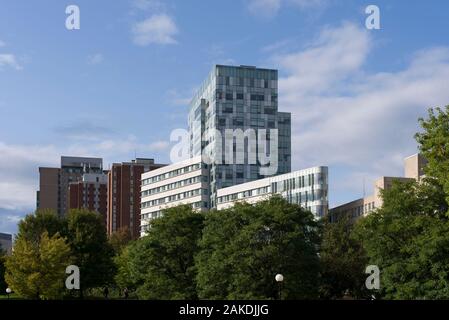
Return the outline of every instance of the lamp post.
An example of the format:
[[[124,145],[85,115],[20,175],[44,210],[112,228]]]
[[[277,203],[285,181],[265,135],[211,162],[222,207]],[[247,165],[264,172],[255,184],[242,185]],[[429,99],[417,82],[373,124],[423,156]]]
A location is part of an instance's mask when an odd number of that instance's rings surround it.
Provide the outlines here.
[[[279,300],[282,300],[282,284],[284,280],[284,278],[282,274],[277,274],[275,277],[275,279],[278,284],[279,296]]]
[[[10,295],[12,291],[11,288],[8,287],[6,290],[6,292],[9,300]]]

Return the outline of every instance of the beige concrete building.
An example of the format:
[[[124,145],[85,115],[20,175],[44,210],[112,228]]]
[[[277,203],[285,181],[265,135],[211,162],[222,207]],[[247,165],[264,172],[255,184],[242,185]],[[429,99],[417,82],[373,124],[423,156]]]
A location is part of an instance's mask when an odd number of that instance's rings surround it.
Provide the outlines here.
[[[391,188],[394,180],[395,181],[405,182],[413,180],[420,180],[424,175],[424,168],[427,162],[420,154],[416,154],[404,159],[404,173],[405,177],[382,177],[376,180],[374,184],[374,194],[372,195],[349,202],[331,209],[329,213],[331,222],[337,221],[342,215],[348,215],[354,220],[362,216],[365,216],[374,210],[374,209],[382,207],[383,202],[381,195],[381,190],[387,190]]]
[[[423,156],[419,154],[416,154],[406,158],[404,161],[404,176],[407,178],[412,178],[417,180],[421,179],[424,175],[424,168],[427,163],[427,161]]]

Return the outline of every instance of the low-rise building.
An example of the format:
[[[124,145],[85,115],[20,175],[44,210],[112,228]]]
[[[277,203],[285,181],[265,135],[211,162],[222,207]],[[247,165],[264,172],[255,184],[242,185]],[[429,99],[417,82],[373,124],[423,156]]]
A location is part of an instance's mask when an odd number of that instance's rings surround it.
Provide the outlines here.
[[[348,216],[353,220],[355,220],[362,216],[365,216],[377,208],[382,207],[383,201],[381,195],[381,190],[387,190],[391,188],[394,181],[405,182],[416,180],[420,180],[424,175],[424,168],[427,162],[420,154],[416,154],[404,159],[404,171],[405,177],[382,177],[376,180],[374,184],[374,194],[335,207],[330,210],[329,218],[331,222],[335,222],[342,216]]]
[[[0,233],[0,250],[4,250],[9,256],[12,252],[12,234]]]
[[[279,194],[289,202],[298,204],[312,212],[317,219],[326,216],[328,212],[328,167],[320,166],[322,167],[315,167],[257,180],[217,190],[217,210],[229,208],[239,201],[244,201],[248,203],[254,203],[268,198],[275,194]]]
[[[142,174],[141,189],[141,231],[140,229],[141,236],[145,235],[147,229],[150,221],[161,216],[162,210],[175,206],[183,204],[190,204],[195,210],[202,211],[207,211],[210,207],[210,190],[209,169],[208,165],[203,162],[201,155],[193,158],[157,169]]]

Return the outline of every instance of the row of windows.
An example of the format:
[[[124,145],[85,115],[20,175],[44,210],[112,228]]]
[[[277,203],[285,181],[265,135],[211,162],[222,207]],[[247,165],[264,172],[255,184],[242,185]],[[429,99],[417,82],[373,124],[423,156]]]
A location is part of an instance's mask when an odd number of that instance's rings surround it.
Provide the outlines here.
[[[218,77],[227,77],[250,78],[273,80],[278,80],[278,74],[277,70],[263,69],[259,69],[251,67],[235,67],[221,66],[217,66],[215,75]]]
[[[302,204],[306,204],[312,202],[321,200],[323,201],[327,200],[327,194],[325,190],[318,189],[320,190],[313,190],[309,191],[301,192],[290,193],[284,196],[289,203]],[[270,193],[270,189],[271,188],[267,187],[260,188],[251,190],[220,197],[218,197],[218,203],[225,203],[240,200],[254,196],[264,195]]]
[[[269,193],[271,188],[267,187],[260,187],[262,188],[258,188],[228,195],[220,197],[218,197],[218,203],[224,203],[246,198],[254,196],[264,195]]]
[[[142,184],[143,186],[160,181],[170,178],[174,177],[191,172],[197,170],[201,168],[201,165],[202,164],[199,163],[188,166],[175,170],[159,175],[146,179],[142,180]]]
[[[141,220],[150,220],[162,217],[163,215],[163,210],[159,210],[151,213],[142,214],[141,216]],[[190,204],[194,210],[195,209],[208,208],[208,202],[201,201]]]
[[[272,183],[272,189],[274,193],[286,191],[296,189],[303,188],[315,185],[321,185],[326,184],[326,178],[324,174],[320,173],[310,174],[303,176]]]
[[[289,193],[285,196],[289,203],[292,203],[299,204],[317,201],[323,201],[327,200],[327,194],[326,190],[323,190],[319,189],[317,190],[313,190],[302,192],[297,192]]]
[[[270,84],[269,80],[263,79],[259,79],[249,78],[251,79],[240,77],[218,76],[217,79],[217,85],[236,86],[241,86],[239,87],[247,86],[245,87],[265,88],[269,88]],[[271,86],[275,89],[276,85],[274,82]]]
[[[216,100],[224,100],[228,101],[239,100],[244,100],[245,98],[245,94],[243,93],[238,93],[238,92],[234,94],[233,92],[226,92],[226,93],[219,90],[217,90],[216,95]],[[270,100],[267,99],[271,96],[268,95],[260,94],[250,94],[249,97],[251,101],[256,101],[261,102],[266,101],[277,102],[278,98],[277,94],[272,94]],[[202,110],[198,107],[197,112],[199,112]],[[197,118],[197,114],[195,112],[195,118]]]
[[[154,206],[164,204],[189,198],[201,195],[209,195],[209,190],[207,189],[197,189],[189,191],[188,191],[173,195],[149,201],[143,202],[141,208],[143,209]]]
[[[206,176],[199,176],[195,177],[179,181],[173,183],[143,191],[142,192],[142,197],[144,197],[155,194],[171,190],[201,182],[208,182],[208,177]]]

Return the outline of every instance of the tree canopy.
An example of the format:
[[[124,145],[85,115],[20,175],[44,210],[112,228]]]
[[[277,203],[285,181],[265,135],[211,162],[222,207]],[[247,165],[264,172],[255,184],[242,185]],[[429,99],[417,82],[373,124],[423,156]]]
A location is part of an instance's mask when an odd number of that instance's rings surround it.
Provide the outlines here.
[[[44,231],[38,243],[34,243],[24,237],[17,238],[12,255],[7,259],[6,264],[7,271],[5,277],[7,282],[14,292],[16,292],[23,297],[33,299],[59,299],[63,297],[64,293],[65,270],[67,266],[71,265],[72,261],[70,249],[64,238],[57,233],[50,238],[48,232]]]
[[[197,257],[198,277],[198,291],[200,298],[211,299],[278,299],[278,285],[275,280],[275,275],[281,273],[285,279],[282,291],[285,299],[304,299],[317,297],[319,262],[317,251],[319,241],[318,224],[311,213],[297,205],[290,204],[283,198],[275,196],[267,200],[253,205],[245,203],[238,204],[227,210],[209,212],[206,216],[205,227],[200,244],[201,250]]]

